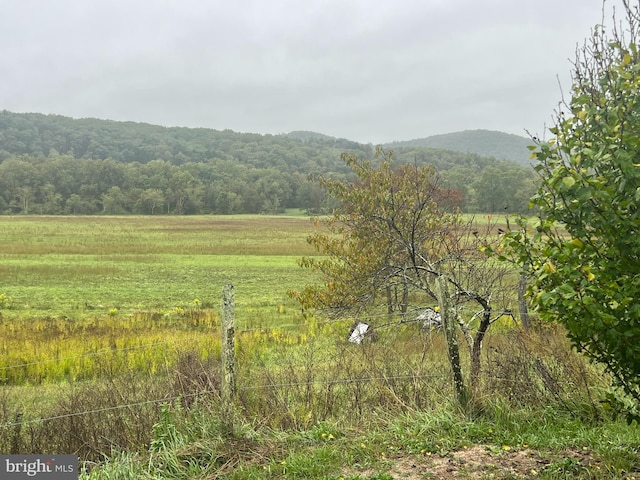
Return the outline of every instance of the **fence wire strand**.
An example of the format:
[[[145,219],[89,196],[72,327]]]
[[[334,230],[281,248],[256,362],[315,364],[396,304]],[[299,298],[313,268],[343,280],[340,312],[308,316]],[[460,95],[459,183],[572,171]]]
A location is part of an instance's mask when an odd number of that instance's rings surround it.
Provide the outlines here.
[[[334,380],[281,383],[277,383],[240,387],[239,390],[244,391],[275,389],[280,389],[298,387],[332,385],[337,385],[353,383],[360,383],[376,381],[403,380],[415,380],[439,378],[447,378],[447,376],[442,374],[434,375],[414,375],[409,374],[405,375],[401,375],[374,377],[359,377]],[[153,404],[163,403],[210,394],[220,393],[216,390],[210,390],[206,389],[200,391],[188,394],[184,394],[157,399],[123,404],[91,410],[76,412],[29,420],[14,422],[8,422],[0,426],[0,429],[56,420],[78,416],[88,415]]]
[[[445,379],[450,377],[445,374],[423,374],[416,372],[400,375],[389,375],[366,377],[358,377],[327,380],[316,380],[299,382],[277,383],[270,383],[259,385],[238,386],[238,391],[249,391],[332,385],[345,385],[353,383],[426,380],[431,379]],[[205,389],[195,392],[154,399],[122,404],[77,412],[73,412],[45,417],[8,422],[0,425],[0,430],[79,416],[89,415],[149,405],[172,402],[183,399],[220,393],[216,390]],[[157,342],[122,348],[107,349],[73,356],[0,367],[0,371],[49,363],[65,361],[88,357],[112,354],[122,352],[163,346],[167,347],[170,343],[166,342]],[[308,328],[350,321],[343,319],[336,319],[321,322],[288,324],[273,326],[263,326],[238,330],[236,334],[292,328]],[[381,318],[393,319],[394,315],[384,314],[357,317],[358,321],[368,321]],[[518,380],[486,376],[486,380],[509,382],[517,384]],[[395,324],[405,324],[414,323],[416,320],[405,320],[399,319]]]

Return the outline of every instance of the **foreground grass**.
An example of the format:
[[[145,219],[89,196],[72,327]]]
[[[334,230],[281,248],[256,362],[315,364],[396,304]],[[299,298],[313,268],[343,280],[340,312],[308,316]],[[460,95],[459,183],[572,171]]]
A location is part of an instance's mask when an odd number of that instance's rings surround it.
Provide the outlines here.
[[[82,474],[81,478],[97,480],[162,478],[171,479],[255,479],[259,478],[308,479],[399,479],[452,478],[631,479],[640,478],[638,451],[640,447],[640,429],[619,422],[585,423],[551,408],[512,410],[497,403],[487,408],[479,415],[464,415],[452,405],[446,403],[436,410],[391,415],[384,412],[374,412],[346,427],[331,423],[319,423],[306,430],[284,432],[255,428],[247,424],[239,426],[235,436],[222,436],[214,415],[203,410],[188,413],[164,409],[161,421],[154,426],[155,436],[147,453],[116,453],[106,464]]]

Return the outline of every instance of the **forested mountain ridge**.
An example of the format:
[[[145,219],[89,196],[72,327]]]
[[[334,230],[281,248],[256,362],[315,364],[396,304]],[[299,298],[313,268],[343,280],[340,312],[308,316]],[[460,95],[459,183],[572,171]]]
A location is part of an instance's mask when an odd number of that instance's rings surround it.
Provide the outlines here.
[[[390,143],[384,146],[394,149],[401,147],[426,147],[451,150],[466,153],[472,153],[502,159],[511,160],[525,166],[530,164],[530,152],[527,147],[534,142],[526,137],[496,131],[482,130],[465,130],[465,131],[436,135],[424,138]]]
[[[199,128],[165,127],[142,123],[72,118],[34,113],[14,113],[0,110],[0,213],[85,214],[163,213],[169,214],[222,213],[275,213],[295,207],[317,212],[329,207],[325,194],[309,179],[309,175],[349,176],[351,173],[339,156],[346,152],[369,158],[375,153],[373,146],[311,132],[299,131],[281,135],[266,135]],[[461,205],[466,211],[523,210],[529,190],[531,172],[514,164],[478,155],[424,147],[398,147],[393,149],[396,161],[434,164],[440,173],[445,187],[461,192]],[[510,183],[500,179],[509,177],[511,172]]]
[[[146,163],[152,160],[165,160],[177,165],[189,162],[204,162],[214,158],[226,160],[234,159],[254,166],[267,167],[285,166],[294,170],[307,170],[309,165],[298,165],[301,159],[309,160],[322,166],[326,166],[327,156],[339,158],[341,152],[347,150],[364,155],[371,155],[372,147],[344,140],[340,141],[331,137],[319,138],[303,142],[288,135],[266,135],[200,128],[166,127],[144,123],[111,121],[88,118],[76,119],[62,116],[33,113],[18,114],[0,110],[0,160],[11,155],[50,156],[51,152],[78,158],[101,159],[111,158],[119,162],[133,162]]]

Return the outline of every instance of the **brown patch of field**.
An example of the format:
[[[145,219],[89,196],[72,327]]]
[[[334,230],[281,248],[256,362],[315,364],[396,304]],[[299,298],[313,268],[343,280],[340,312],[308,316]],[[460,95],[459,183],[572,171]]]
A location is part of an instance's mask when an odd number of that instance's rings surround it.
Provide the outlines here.
[[[394,478],[409,480],[437,479],[442,480],[465,479],[526,479],[537,478],[543,470],[553,469],[558,474],[586,474],[590,471],[603,472],[604,468],[592,454],[585,451],[573,450],[551,455],[547,457],[538,452],[526,448],[520,449],[513,449],[506,447],[502,449],[482,445],[478,445],[444,455],[423,455],[419,456],[397,455],[388,458],[389,469],[388,473]],[[359,471],[360,475],[372,474],[373,471],[365,472]],[[626,478],[634,480],[639,477],[631,475]]]

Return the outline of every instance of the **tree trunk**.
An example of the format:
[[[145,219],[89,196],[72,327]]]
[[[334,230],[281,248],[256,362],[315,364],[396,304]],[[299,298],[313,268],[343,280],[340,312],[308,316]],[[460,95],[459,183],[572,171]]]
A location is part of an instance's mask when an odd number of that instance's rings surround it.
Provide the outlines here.
[[[406,282],[404,282],[403,286],[402,307],[402,314],[406,314],[408,306],[408,300],[409,290],[408,286]]]
[[[455,313],[452,306],[448,288],[448,282],[445,277],[439,276],[436,282],[438,302],[440,307],[440,314],[442,318],[443,328],[447,345],[448,356],[452,372],[456,401],[461,405],[466,405],[468,398],[468,394],[464,382],[460,360],[459,348],[456,327]]]
[[[476,392],[480,376],[481,368],[481,361],[482,343],[485,336],[491,323],[491,310],[487,304],[485,304],[478,330],[475,335],[471,352],[471,366],[470,385],[472,392]]]

